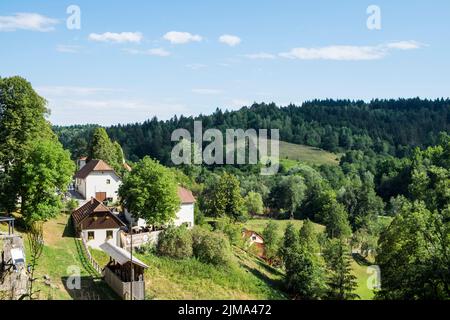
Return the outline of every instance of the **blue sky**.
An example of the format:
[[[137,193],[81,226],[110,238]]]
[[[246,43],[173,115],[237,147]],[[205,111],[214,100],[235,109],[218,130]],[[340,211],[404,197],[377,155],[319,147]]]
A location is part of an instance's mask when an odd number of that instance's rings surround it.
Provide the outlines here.
[[[97,123],[105,125],[143,121],[154,116],[165,120],[176,114],[192,115],[212,113],[217,107],[230,110],[256,102],[296,103],[315,98],[343,98],[360,99],[410,97],[447,97],[450,89],[450,40],[450,1],[290,1],[284,0],[170,1],[83,1],[0,1],[0,77],[19,75],[28,79],[40,94],[48,100],[51,111],[50,120],[56,124]],[[66,26],[68,5],[77,5],[81,10],[81,30],[69,30]],[[366,23],[369,16],[366,11],[369,5],[377,5],[381,11],[381,30],[368,30]]]

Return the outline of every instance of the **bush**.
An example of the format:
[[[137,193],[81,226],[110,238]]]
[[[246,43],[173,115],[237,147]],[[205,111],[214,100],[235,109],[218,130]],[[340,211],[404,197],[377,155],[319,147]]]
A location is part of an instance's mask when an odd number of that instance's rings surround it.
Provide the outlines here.
[[[241,245],[242,243],[242,227],[238,224],[232,223],[229,219],[223,218],[222,219],[218,219],[214,225],[214,229],[218,231],[220,231],[226,235],[231,243],[232,244],[237,245]]]
[[[192,231],[192,235],[193,253],[196,258],[203,262],[212,264],[217,265],[229,264],[231,261],[231,247],[229,242],[227,238],[223,233],[219,232],[212,232],[205,229],[199,227],[195,227]]]
[[[75,209],[77,209],[79,205],[78,201],[74,199],[71,199],[66,202],[66,209],[70,215]]]
[[[170,227],[162,233],[160,235],[158,241],[157,248],[157,252],[159,255],[166,256],[173,258],[179,259],[191,257],[193,252],[192,247],[192,237],[190,231],[184,226],[176,228],[174,227]]]

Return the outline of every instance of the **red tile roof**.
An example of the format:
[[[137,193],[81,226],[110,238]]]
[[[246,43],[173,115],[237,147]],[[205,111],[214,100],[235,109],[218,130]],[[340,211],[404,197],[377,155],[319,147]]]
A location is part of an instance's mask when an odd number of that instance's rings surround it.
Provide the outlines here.
[[[92,160],[88,162],[87,162],[85,166],[84,166],[75,174],[75,178],[85,179],[91,172],[96,171],[110,171],[114,172],[114,168],[113,170],[107,163],[102,160]]]
[[[182,204],[191,204],[196,202],[196,200],[193,195],[191,191],[187,189],[180,186],[178,188],[178,195]]]

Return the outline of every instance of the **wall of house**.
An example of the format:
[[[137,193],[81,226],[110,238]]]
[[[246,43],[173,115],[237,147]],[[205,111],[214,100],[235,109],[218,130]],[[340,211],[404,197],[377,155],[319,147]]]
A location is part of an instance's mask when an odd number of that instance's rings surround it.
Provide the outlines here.
[[[81,179],[77,178],[75,184],[76,182],[76,191],[80,194],[86,199],[86,181],[85,179]]]
[[[119,246],[119,228],[115,228],[117,229],[93,229],[91,230],[87,229],[82,231],[82,236],[86,241],[87,245],[91,247],[96,249],[100,249],[100,245],[101,245],[108,240],[107,237],[107,231],[113,231],[113,237],[111,240],[112,243],[118,246]],[[88,232],[94,232],[94,239],[89,241],[88,236]]]
[[[194,227],[194,205],[196,204],[182,204],[180,210],[179,210],[176,215],[176,219],[172,222],[175,226],[179,226],[183,224],[183,223],[187,223],[190,227]],[[147,224],[144,219],[139,218],[136,222],[136,220],[128,210],[125,210],[124,213],[125,213],[125,217],[128,221],[134,225],[136,225],[141,227],[145,227],[148,225]]]
[[[178,211],[176,215],[176,219],[174,220],[174,224],[175,226],[179,226],[185,223],[190,227],[194,227],[194,204],[182,204],[180,210]]]
[[[86,179],[86,190],[84,195],[86,199],[90,199],[91,197],[95,197],[97,192],[106,192],[108,198],[112,198],[114,203],[118,198],[118,191],[121,181],[119,177],[113,172],[94,172],[96,171],[90,173]],[[107,184],[107,179],[110,179],[110,184]]]

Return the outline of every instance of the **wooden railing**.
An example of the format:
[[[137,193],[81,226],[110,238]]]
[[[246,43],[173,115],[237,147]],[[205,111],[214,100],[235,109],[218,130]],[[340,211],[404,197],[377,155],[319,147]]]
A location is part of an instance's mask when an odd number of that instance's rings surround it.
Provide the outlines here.
[[[84,238],[82,237],[81,236],[81,241],[83,245],[84,251],[88,260],[93,268],[101,275],[102,275],[102,269],[92,256],[90,252],[87,244]]]

